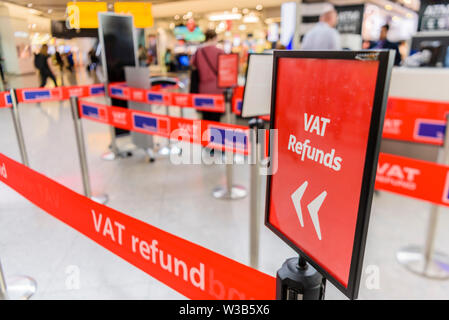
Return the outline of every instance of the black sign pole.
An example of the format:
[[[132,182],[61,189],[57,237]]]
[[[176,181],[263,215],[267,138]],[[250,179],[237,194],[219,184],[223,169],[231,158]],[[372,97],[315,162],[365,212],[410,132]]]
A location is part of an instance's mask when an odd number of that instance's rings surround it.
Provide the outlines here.
[[[326,279],[314,268],[306,261],[302,255],[299,255],[299,258],[290,258],[285,261],[281,268],[277,271],[276,280],[276,300],[324,300],[326,283]]]

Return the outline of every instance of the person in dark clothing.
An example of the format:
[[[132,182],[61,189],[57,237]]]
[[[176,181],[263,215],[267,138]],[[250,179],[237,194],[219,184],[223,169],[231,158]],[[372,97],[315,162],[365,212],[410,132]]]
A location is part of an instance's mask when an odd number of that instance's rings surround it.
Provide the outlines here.
[[[401,55],[399,50],[399,46],[395,43],[391,42],[387,39],[387,35],[389,30],[389,25],[385,25],[381,27],[379,41],[373,43],[370,47],[370,49],[386,49],[393,50],[396,52],[394,65],[399,66],[401,63]]]
[[[198,70],[199,78],[199,93],[210,94],[223,94],[223,89],[219,88],[217,83],[218,71],[218,55],[225,54],[223,50],[217,47],[217,33],[213,30],[208,30],[205,34],[205,43],[199,48],[197,50],[195,54],[192,58],[191,65]],[[222,113],[202,111],[202,120],[220,121]]]
[[[48,64],[48,47],[45,43],[41,48],[39,54],[36,54],[34,60],[35,67],[39,70],[41,80],[40,87],[45,87],[48,78],[51,78],[54,83],[55,86],[58,86],[57,83],[56,79],[50,68]]]
[[[4,84],[5,82],[5,78],[3,68],[2,62],[3,64],[4,59],[0,56],[0,79]]]

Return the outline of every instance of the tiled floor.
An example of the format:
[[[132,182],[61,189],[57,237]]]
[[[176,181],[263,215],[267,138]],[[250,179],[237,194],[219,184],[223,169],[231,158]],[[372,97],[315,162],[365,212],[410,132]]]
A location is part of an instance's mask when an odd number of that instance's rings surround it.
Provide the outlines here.
[[[133,157],[114,161],[103,161],[100,156],[107,148],[109,141],[108,127],[83,120],[90,172],[94,191],[107,193],[110,197],[109,206],[151,224],[243,263],[248,264],[249,199],[225,201],[213,199],[210,191],[224,180],[224,167],[220,165],[174,165],[167,159],[158,159],[154,164],[146,163],[143,151],[136,152]],[[34,277],[39,285],[34,299],[184,299],[184,297],[116,256],[34,206],[4,185],[0,185],[0,258],[7,275],[24,274]],[[395,259],[396,251],[406,245],[424,243],[430,204],[387,193],[379,193],[374,199],[360,291],[360,299],[449,299],[449,281],[428,280],[410,273],[400,266]],[[20,106],[26,144],[32,168],[76,191],[81,192],[81,181],[72,120],[67,102]],[[286,258],[294,256],[294,252],[266,228],[261,226],[260,258],[261,270],[273,276]],[[0,152],[15,159],[20,160],[9,110],[0,110]],[[437,234],[437,249],[449,253],[449,235],[445,231],[449,225],[449,211],[445,209],[442,213]],[[249,169],[247,165],[237,165],[234,172],[236,182],[248,187]],[[35,86],[37,80],[33,75],[20,79],[12,79],[11,83],[18,87]],[[327,299],[346,299],[329,283],[327,290]],[[370,288],[372,270],[379,270],[379,288]],[[79,287],[70,287],[69,278],[75,274],[79,275]],[[89,83],[90,78],[80,72],[76,77],[83,83]]]

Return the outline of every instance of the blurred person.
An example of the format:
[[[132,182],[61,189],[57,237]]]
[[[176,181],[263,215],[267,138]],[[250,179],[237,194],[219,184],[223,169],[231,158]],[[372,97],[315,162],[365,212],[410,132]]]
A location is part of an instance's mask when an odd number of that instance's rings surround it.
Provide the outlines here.
[[[168,72],[173,72],[175,71],[174,64],[174,60],[173,55],[171,49],[167,49],[165,54],[164,61],[166,67]]]
[[[88,57],[90,61],[90,62],[88,66],[88,70],[89,72],[94,71],[96,70],[99,60],[96,54],[95,48],[92,48],[88,53]]]
[[[148,53],[146,48],[141,44],[140,43],[138,50],[138,54],[139,66],[144,67],[148,66]]]
[[[335,28],[337,24],[338,20],[337,12],[333,6],[328,6],[322,13],[317,24],[305,34],[301,45],[301,49],[308,50],[341,50],[341,42],[339,32]]]
[[[378,41],[371,44],[370,49],[386,49],[393,50],[396,52],[394,65],[399,66],[401,63],[401,56],[398,45],[396,43],[390,42],[387,38],[388,33],[389,29],[389,25],[387,24],[381,27],[379,39]]]
[[[0,56],[0,78],[3,83],[7,83],[6,82],[3,69],[3,61],[4,61],[3,57]]]
[[[207,30],[205,34],[205,41],[202,46],[198,48],[198,49],[192,58],[191,63],[192,67],[197,70],[199,79],[197,79],[198,91],[197,93],[210,94],[223,94],[223,89],[218,88],[217,77],[218,79],[218,55],[226,53],[217,47],[217,33],[213,30]],[[222,113],[202,111],[202,120],[219,121]],[[196,85],[195,83],[191,83],[191,87]]]
[[[40,83],[40,87],[45,87],[48,78],[51,78],[54,83],[55,87],[58,87],[57,82],[55,77],[48,64],[48,57],[49,59],[48,51],[48,47],[45,43],[41,48],[40,52],[37,54],[35,54],[34,63],[35,66],[39,71],[41,81]]]
[[[71,72],[75,71],[74,70],[74,66],[73,53],[70,51],[69,51],[66,56],[67,62],[68,64],[67,69]]]

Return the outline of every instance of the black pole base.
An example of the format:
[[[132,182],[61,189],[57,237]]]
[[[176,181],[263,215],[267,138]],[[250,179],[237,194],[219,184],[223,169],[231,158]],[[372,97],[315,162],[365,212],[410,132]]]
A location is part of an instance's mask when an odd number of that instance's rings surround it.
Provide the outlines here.
[[[315,269],[302,258],[290,258],[285,261],[281,268],[277,271],[276,284],[276,300],[324,300],[326,279]]]

